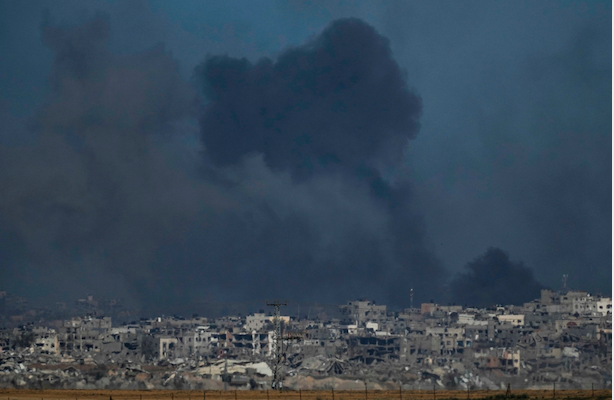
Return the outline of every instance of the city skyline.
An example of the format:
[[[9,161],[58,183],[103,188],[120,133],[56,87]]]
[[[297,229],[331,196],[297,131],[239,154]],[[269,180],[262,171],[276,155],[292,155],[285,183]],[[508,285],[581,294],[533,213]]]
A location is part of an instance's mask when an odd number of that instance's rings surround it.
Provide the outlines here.
[[[538,298],[524,304],[480,308],[422,303],[419,307],[395,311],[367,300],[351,301],[337,307],[337,315],[318,313],[311,318],[290,317],[288,301],[266,301],[273,313],[258,312],[245,315],[229,315],[207,318],[196,315],[186,318],[178,316],[141,318],[127,323],[102,314],[77,315],[89,306],[98,311],[100,301],[91,297],[79,300],[76,309],[61,319],[31,322],[11,320],[22,324],[0,328],[0,386],[5,388],[72,389],[138,389],[211,390],[313,389],[363,390],[363,383],[372,389],[417,390],[433,387],[446,390],[496,390],[506,388],[540,390],[554,388],[566,390],[611,388],[612,299],[579,291],[555,291],[542,289]]]

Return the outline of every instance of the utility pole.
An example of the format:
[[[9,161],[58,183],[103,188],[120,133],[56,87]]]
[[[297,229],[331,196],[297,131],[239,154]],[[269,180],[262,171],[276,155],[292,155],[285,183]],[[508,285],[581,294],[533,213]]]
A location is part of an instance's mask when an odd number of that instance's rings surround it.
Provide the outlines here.
[[[281,329],[280,306],[287,306],[287,301],[282,302],[276,300],[271,302],[267,302],[266,305],[274,307],[274,314],[273,323],[274,327],[273,340],[274,343],[273,352],[274,365],[273,372],[272,388],[281,390],[282,386],[281,369],[281,363],[283,355],[282,348],[282,344],[283,342]]]
[[[227,351],[226,349],[224,368],[224,391],[227,391],[227,386],[229,377],[228,372],[228,365],[227,360],[228,362],[228,356]]]

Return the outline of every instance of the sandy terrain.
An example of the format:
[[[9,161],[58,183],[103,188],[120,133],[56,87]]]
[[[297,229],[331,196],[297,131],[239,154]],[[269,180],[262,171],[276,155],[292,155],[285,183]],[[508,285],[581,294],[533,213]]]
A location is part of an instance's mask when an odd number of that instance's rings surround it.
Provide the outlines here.
[[[149,391],[111,390],[36,390],[14,389],[0,389],[0,400],[91,400],[220,400],[334,400],[351,400],[374,400],[449,399],[477,399],[499,395],[505,395],[505,391],[449,391],[443,390],[431,391],[367,391],[369,392],[355,390],[349,391],[337,390],[333,391],[271,391],[250,391],[236,390],[220,391],[215,390],[201,391],[179,391],[153,390]],[[592,398],[592,390],[563,390],[555,393],[557,399]],[[531,398],[538,399],[553,399],[553,390],[518,390],[511,393],[516,396],[526,394]],[[612,398],[612,390],[594,390],[595,398]]]

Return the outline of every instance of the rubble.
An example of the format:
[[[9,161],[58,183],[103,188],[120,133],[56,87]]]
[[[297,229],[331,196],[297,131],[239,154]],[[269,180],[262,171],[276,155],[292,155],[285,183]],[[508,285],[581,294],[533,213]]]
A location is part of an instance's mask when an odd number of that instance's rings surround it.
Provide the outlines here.
[[[286,331],[301,339],[297,341],[283,340],[281,374],[285,378],[284,387],[299,389],[360,389],[369,388],[418,390],[435,386],[444,389],[499,389],[509,384],[516,388],[542,389],[553,387],[574,389],[596,387],[611,387],[611,299],[591,296],[585,292],[556,293],[545,289],[542,297],[521,307],[509,306],[480,309],[424,303],[420,308],[391,312],[384,306],[367,301],[356,301],[340,307],[340,318],[312,319],[284,318]],[[241,390],[269,388],[273,375],[275,343],[271,318],[259,313],[245,318],[229,316],[212,320],[196,317],[189,319],[161,317],[114,327],[110,318],[89,316],[69,319],[54,328],[30,325],[0,330],[0,388],[64,389],[163,389],[218,390],[225,387]]]

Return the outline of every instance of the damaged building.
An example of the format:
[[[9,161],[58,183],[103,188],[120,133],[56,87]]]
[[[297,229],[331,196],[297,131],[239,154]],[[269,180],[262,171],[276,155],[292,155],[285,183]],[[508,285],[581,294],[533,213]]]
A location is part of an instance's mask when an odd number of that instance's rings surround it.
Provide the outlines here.
[[[375,387],[399,387],[417,389],[434,385],[444,388],[500,388],[512,383],[516,388],[546,388],[554,382],[561,388],[585,388],[595,385],[611,387],[611,368],[612,326],[611,299],[579,291],[556,292],[544,289],[540,298],[520,306],[495,306],[485,309],[427,303],[419,307],[396,312],[367,300],[351,301],[339,307],[340,319],[299,319],[282,315],[281,371],[286,387],[325,388],[335,385],[350,388],[368,381]],[[29,325],[0,330],[1,359],[0,384],[4,387],[30,387],[38,378],[46,387],[101,388],[218,388],[226,384],[238,389],[263,388],[270,384],[276,351],[273,317],[261,312],[244,317],[226,316],[211,320],[196,316],[192,318],[162,317],[114,326],[110,317],[92,316],[70,318],[53,327]]]

